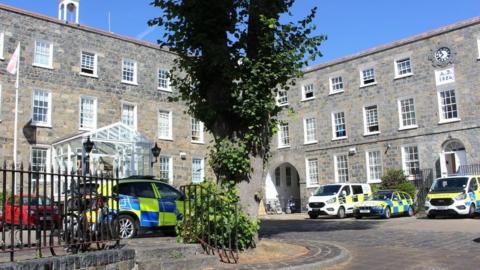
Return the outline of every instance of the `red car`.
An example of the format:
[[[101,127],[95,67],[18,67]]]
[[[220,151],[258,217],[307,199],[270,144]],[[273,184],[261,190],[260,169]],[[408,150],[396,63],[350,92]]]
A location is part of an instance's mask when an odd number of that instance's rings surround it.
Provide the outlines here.
[[[9,224],[20,225],[20,220],[22,220],[22,226],[33,228],[37,226],[42,226],[45,224],[48,229],[53,224],[56,228],[60,223],[61,218],[59,209],[57,205],[52,204],[52,201],[48,198],[31,196],[29,201],[28,196],[15,195],[15,202],[12,208],[10,197],[7,199],[4,206],[4,210],[2,219],[5,220],[5,224]],[[22,207],[19,206],[22,199]],[[13,223],[12,220],[12,210],[13,212]]]

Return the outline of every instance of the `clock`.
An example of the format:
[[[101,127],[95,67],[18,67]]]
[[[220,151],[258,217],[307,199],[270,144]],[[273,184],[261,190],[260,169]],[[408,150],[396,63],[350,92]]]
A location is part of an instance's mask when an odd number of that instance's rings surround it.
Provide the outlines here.
[[[446,63],[450,58],[452,54],[450,49],[447,47],[441,47],[436,51],[434,56],[436,61],[440,62],[441,63]]]

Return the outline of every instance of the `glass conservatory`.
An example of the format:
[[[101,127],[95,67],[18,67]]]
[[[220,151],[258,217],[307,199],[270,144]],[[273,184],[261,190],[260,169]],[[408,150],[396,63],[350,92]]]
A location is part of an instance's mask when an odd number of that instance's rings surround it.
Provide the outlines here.
[[[91,131],[80,133],[60,140],[52,144],[52,158],[54,170],[63,172],[83,174],[102,173],[105,175],[117,176],[121,178],[127,177],[133,175],[153,175],[153,171],[152,162],[153,158],[151,150],[153,142],[144,135],[128,126],[120,122],[108,126]],[[87,153],[84,148],[83,144],[89,138],[93,144],[93,148],[91,153]]]

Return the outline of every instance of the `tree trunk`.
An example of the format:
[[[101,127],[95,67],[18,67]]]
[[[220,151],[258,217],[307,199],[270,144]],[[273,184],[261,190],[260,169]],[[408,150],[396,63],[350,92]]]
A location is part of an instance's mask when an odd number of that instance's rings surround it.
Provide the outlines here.
[[[255,156],[251,158],[251,164],[253,170],[248,180],[249,181],[241,181],[238,185],[240,192],[240,203],[244,211],[252,218],[258,218],[259,198],[263,197],[263,184],[265,176],[264,174],[263,157],[259,156]]]

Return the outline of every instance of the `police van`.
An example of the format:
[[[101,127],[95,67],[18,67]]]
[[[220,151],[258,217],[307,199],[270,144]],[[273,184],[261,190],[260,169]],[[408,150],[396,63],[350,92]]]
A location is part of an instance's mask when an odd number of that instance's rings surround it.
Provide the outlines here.
[[[448,176],[450,177],[439,178],[434,181],[427,195],[425,206],[426,213],[428,218],[434,218],[439,215],[461,215],[470,217],[474,216],[475,212],[480,212],[480,187],[479,183],[480,177],[476,176]]]
[[[353,214],[354,204],[367,200],[371,193],[371,188],[369,184],[353,184],[339,183],[337,184],[330,184],[319,186],[309,199],[307,207],[310,218],[314,219],[321,215],[336,216],[341,219],[346,217],[346,215]]]

